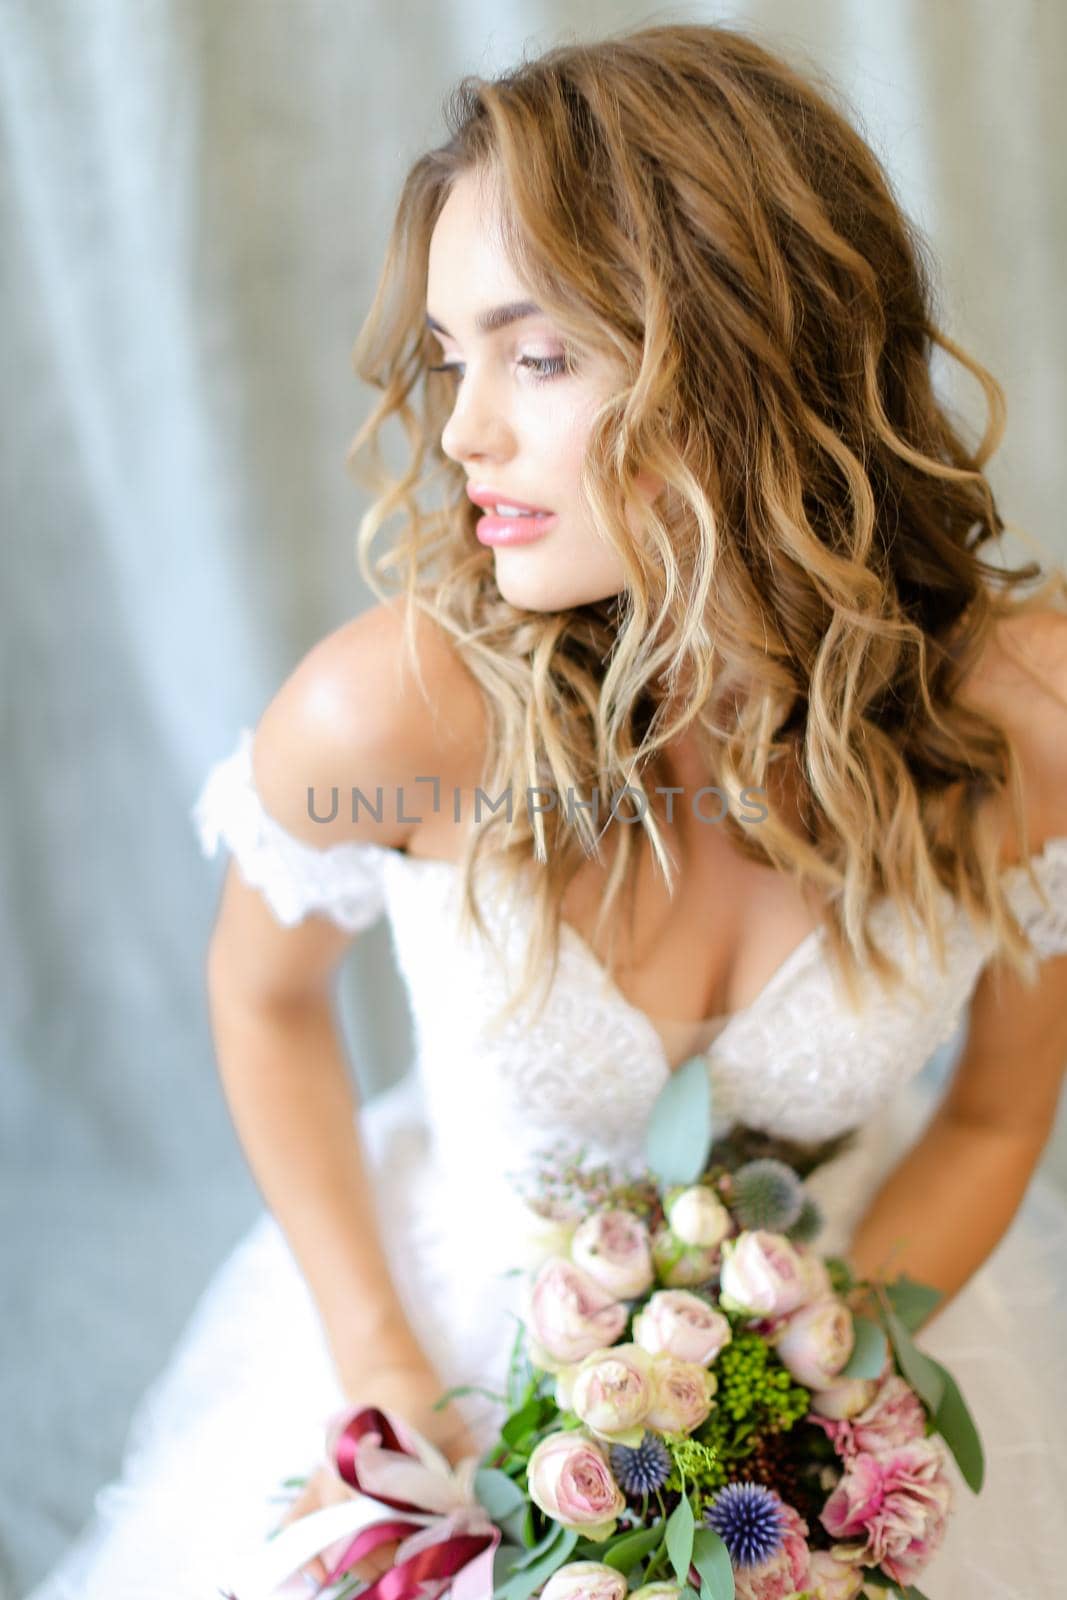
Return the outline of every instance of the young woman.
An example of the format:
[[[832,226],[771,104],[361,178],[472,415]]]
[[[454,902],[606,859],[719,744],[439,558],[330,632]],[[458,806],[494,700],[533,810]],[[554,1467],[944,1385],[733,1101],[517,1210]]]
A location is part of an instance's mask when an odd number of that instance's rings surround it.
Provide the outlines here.
[[[1049,1594],[1067,1565],[1064,1331],[1066,1207],[1033,1173],[1052,1126],[1067,1049],[1067,587],[1058,573],[1020,599],[1041,568],[1003,569],[978,554],[1003,526],[983,470],[1003,428],[998,386],[935,326],[920,247],[873,155],[825,94],[741,33],[693,24],[558,49],[493,82],[464,81],[450,107],[451,139],[418,161],[405,184],[379,290],[357,348],[359,370],[382,394],[357,446],[399,418],[412,447],[403,477],[384,481],[361,530],[360,561],[380,603],[318,644],[206,783],[195,812],[204,849],[233,851],[207,968],[224,1093],[269,1211],[222,1270],[136,1420],[122,1478],[102,1492],[93,1526],[35,1600],[206,1596],[279,1519],[278,1483],[316,1462],[324,1418],[346,1398],[395,1408],[456,1458],[488,1439],[493,1419],[469,1399],[431,1410],[443,1386],[502,1374],[512,1335],[515,1194],[547,1146],[576,1145],[619,1165],[639,1162],[648,1112],[671,1069],[704,1051],[719,1120],[814,1144],[854,1135],[812,1180],[828,1217],[819,1247],[847,1249],[858,1271],[907,1271],[945,1294],[923,1337],[961,1380],[988,1450],[981,1499],[960,1485],[950,1536],[922,1582],[933,1597]],[[410,999],[418,1052],[406,1079],[355,1117],[332,985],[352,940],[384,912]],[[931,386],[934,347],[962,362],[984,387],[992,418],[976,449],[954,427]],[[913,1079],[966,1017],[963,1049],[946,1097],[919,1138]],[[393,513],[401,519],[390,553],[372,563],[370,545]],[[295,1511],[330,1497],[329,1475],[315,1474]]]

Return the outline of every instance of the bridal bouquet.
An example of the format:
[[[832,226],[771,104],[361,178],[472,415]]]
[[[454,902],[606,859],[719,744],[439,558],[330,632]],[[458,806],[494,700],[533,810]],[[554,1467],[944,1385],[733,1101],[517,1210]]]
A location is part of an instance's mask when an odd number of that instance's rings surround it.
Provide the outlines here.
[[[829,1600],[881,1594],[924,1600],[915,1582],[942,1541],[953,1503],[948,1454],[976,1493],[984,1476],[981,1446],[966,1404],[949,1372],[918,1349],[910,1336],[938,1301],[938,1292],[900,1276],[894,1282],[856,1281],[844,1259],[820,1257],[811,1246],[822,1220],[803,1183],[803,1164],[712,1139],[710,1084],[699,1056],[672,1075],[656,1103],[647,1136],[647,1172],[629,1181],[576,1160],[547,1167],[526,1203],[539,1232],[514,1346],[500,1437],[484,1457],[454,1468],[398,1418],[364,1408],[338,1420],[329,1451],[355,1500],[300,1520],[280,1537],[295,1541],[277,1571],[352,1536],[330,1569],[329,1595],[380,1600],[428,1600],[447,1591],[464,1600]],[[351,1567],[386,1537],[401,1541],[392,1570],[368,1588],[351,1578]],[[438,1404],[476,1389],[451,1389]]]

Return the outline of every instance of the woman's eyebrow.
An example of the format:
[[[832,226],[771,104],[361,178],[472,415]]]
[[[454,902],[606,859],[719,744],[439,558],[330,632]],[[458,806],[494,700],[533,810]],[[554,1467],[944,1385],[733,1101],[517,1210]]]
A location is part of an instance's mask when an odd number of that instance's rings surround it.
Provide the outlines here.
[[[517,301],[488,309],[478,314],[475,319],[475,326],[480,333],[489,333],[505,327],[517,321],[542,314],[542,308],[530,301]],[[431,331],[444,334],[448,338],[453,337],[437,320],[427,313],[426,318],[426,325]]]

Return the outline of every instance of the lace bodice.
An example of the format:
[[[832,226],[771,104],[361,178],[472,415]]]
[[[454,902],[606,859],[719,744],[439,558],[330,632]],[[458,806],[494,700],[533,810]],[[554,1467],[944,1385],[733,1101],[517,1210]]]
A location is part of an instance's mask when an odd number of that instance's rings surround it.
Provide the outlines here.
[[[387,915],[412,1014],[419,1072],[439,1152],[458,1181],[485,1175],[488,1162],[520,1167],[523,1156],[556,1140],[573,1140],[613,1161],[639,1155],[648,1111],[672,1067],[656,1025],[625,998],[578,931],[564,923],[559,967],[546,1003],[538,1014],[526,1012],[491,1036],[486,1024],[505,997],[506,974],[520,971],[526,936],[524,909],[507,893],[481,896],[492,938],[461,938],[453,923],[462,883],[457,865],[367,843],[347,843],[318,850],[292,837],[268,816],[256,792],[251,761],[252,731],[245,729],[233,754],[212,768],[192,812],[203,850],[213,856],[222,840],[232,852],[246,881],[260,891],[285,926],[316,911],[355,933]],[[872,912],[874,936],[913,978],[914,992],[895,998],[874,986],[860,1015],[844,1005],[817,927],[792,951],[751,1005],[718,1020],[707,1053],[718,1130],[735,1120],[789,1139],[821,1141],[867,1122],[955,1031],[992,946],[989,934],[979,930],[945,892],[946,971],[939,974],[922,932],[917,930],[917,964],[910,964],[905,930],[895,905],[884,900]],[[1049,904],[1043,905],[1022,865],[1006,869],[1005,884],[1015,913],[1041,958],[1067,951],[1067,838],[1055,838],[1031,862]]]

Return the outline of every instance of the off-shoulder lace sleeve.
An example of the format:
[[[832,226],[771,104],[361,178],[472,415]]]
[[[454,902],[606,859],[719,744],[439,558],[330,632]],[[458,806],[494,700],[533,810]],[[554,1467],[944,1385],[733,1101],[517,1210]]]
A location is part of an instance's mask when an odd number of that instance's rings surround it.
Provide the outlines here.
[[[1067,836],[1049,839],[1039,853],[1032,858],[1030,864],[1049,904],[1044,904],[1031,883],[1024,865],[1009,868],[1005,885],[1012,909],[1023,930],[1032,941],[1038,960],[1067,952]]]
[[[385,908],[384,868],[389,849],[369,842],[348,842],[317,849],[292,835],[266,813],[256,788],[251,756],[254,732],[243,728],[236,750],[211,768],[190,813],[204,854],[214,858],[221,839],[232,853],[247,884],[261,892],[279,922],[290,928],[311,913],[321,913],[351,933],[362,931],[378,919]]]

